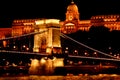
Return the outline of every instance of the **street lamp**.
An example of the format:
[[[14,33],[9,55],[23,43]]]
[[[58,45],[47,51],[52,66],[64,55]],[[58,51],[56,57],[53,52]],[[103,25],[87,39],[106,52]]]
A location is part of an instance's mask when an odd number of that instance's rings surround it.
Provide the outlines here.
[[[76,50],[74,50],[73,54],[76,55],[78,55],[78,51]]]
[[[68,47],[65,48],[65,53],[68,54]]]

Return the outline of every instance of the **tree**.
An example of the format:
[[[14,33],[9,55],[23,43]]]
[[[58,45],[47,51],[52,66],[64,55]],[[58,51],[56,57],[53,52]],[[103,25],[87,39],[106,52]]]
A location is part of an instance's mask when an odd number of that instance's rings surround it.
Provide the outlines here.
[[[106,49],[109,45],[110,39],[110,34],[109,36],[110,33],[109,28],[108,28],[104,26],[91,26],[90,30],[89,31],[89,40],[88,44],[93,47],[97,49],[105,51]]]

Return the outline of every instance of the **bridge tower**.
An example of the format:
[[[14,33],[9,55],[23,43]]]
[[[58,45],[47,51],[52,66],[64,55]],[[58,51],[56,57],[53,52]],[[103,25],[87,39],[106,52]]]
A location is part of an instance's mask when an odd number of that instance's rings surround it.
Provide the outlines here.
[[[33,52],[45,52],[49,54],[54,53],[61,53],[61,48],[60,33],[60,26],[59,21],[61,20],[55,19],[41,19],[43,20],[38,20],[35,22],[35,26],[34,29],[35,27],[34,31],[36,32],[40,32],[45,31],[45,32],[39,34],[35,34],[34,37],[34,45]]]

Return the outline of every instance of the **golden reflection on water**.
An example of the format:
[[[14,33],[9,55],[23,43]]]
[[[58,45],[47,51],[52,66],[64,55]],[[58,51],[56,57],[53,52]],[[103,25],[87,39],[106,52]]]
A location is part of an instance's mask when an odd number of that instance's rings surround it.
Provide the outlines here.
[[[0,80],[120,80],[120,75],[114,74],[104,74],[92,75],[86,74],[88,75],[84,74],[76,75],[69,74],[71,75],[61,76],[42,76],[36,75],[22,76],[18,76],[14,77],[16,76],[12,77],[13,76],[0,77]]]
[[[31,59],[31,64],[29,70],[29,74],[33,74],[31,75],[36,74],[50,74],[54,73],[54,71],[55,67],[59,67],[64,66],[63,63],[63,58],[59,58],[59,59],[55,57],[53,59],[47,58],[49,59],[41,58],[40,60],[36,59]]]

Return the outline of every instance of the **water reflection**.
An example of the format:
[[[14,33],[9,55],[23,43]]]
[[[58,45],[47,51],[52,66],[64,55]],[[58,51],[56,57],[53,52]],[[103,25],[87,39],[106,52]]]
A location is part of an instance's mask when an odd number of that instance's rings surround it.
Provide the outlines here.
[[[86,74],[88,75],[84,74],[76,75],[68,74],[70,75],[62,76],[44,76],[34,75],[24,76],[20,76],[10,77],[12,76],[8,77],[0,77],[0,80],[120,80],[120,75],[112,74],[107,75],[109,74],[102,74],[94,75],[90,75]]]
[[[67,72],[66,71],[65,76],[63,73],[60,73],[61,72],[65,72],[65,70],[60,68],[63,68],[58,66],[64,66],[63,63],[63,59],[59,59],[55,58],[52,59],[48,58],[44,57],[46,58],[36,59],[31,59],[31,62],[29,66],[28,65],[28,63],[27,65],[28,67],[26,69],[26,66],[17,66],[14,64],[12,64],[12,66],[8,68],[6,68],[10,65],[9,64],[7,61],[7,67],[6,66],[1,68],[1,71],[3,70],[2,68],[5,68],[5,71],[3,75],[1,74],[0,80],[120,80],[120,75],[114,74],[104,74],[104,73],[102,74],[92,75],[88,73],[82,74],[84,73],[79,73],[82,71],[75,68],[77,67],[73,67],[76,69],[73,69],[78,71],[80,72],[76,75],[74,74],[73,76],[72,72],[68,74],[66,74],[66,73],[69,73]],[[55,75],[53,74],[51,73],[54,73],[56,69],[57,70],[58,70],[59,73],[57,73],[59,74]],[[21,65],[23,62],[21,62],[21,60],[19,65]],[[49,75],[49,76],[45,74],[51,74],[52,76]],[[56,65],[58,67],[55,69]],[[26,73],[29,71],[29,74]],[[61,76],[57,75],[62,74]],[[111,69],[108,70],[112,71]],[[47,76],[42,76],[45,75]],[[19,74],[16,74],[17,73]]]
[[[31,64],[29,70],[29,74],[33,74],[31,75],[35,74],[39,74],[37,75],[43,74],[41,75],[49,74],[49,75],[54,73],[55,68],[57,67],[61,67],[62,66],[63,67],[64,66],[63,63],[63,59],[57,59],[55,56],[53,59],[47,58],[47,59],[43,57],[44,58],[39,59],[41,60],[35,59],[31,59]]]

